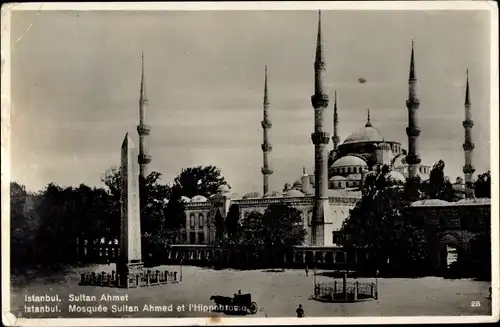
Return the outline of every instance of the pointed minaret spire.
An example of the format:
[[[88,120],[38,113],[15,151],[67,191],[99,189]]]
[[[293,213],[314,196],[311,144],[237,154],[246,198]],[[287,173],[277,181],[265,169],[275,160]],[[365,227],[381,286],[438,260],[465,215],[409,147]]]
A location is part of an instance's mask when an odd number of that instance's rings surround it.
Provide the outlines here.
[[[406,104],[408,111],[408,126],[406,129],[406,133],[408,137],[408,153],[406,157],[406,161],[409,166],[409,177],[417,177],[418,166],[421,161],[419,150],[418,138],[420,134],[420,129],[418,125],[417,112],[420,102],[417,96],[417,83],[414,60],[414,41],[412,40],[411,56],[410,61],[410,68],[408,86],[409,84],[409,95]]]
[[[367,109],[367,121],[365,125],[365,127],[372,127],[371,121],[370,110],[371,109]]]
[[[318,26],[317,37],[316,52],[315,61],[318,62],[324,62],[323,53],[322,41],[321,28],[321,10],[319,10],[318,13]]]
[[[146,109],[147,103],[145,83],[144,58],[144,52],[141,55],[141,79],[140,86],[139,109],[140,117],[139,121],[139,125],[137,126],[137,130],[139,137],[139,153],[138,160],[140,167],[140,175],[141,179],[145,179],[147,176],[147,166],[151,161],[151,156],[147,152],[147,137],[150,133],[151,129],[146,123]]]
[[[269,190],[269,175],[273,175],[273,171],[270,167],[269,158],[270,153],[272,150],[272,146],[269,141],[268,130],[271,129],[272,125],[271,121],[269,119],[269,115],[268,108],[269,110],[268,91],[267,64],[265,67],[264,96],[263,105],[263,119],[261,123],[263,130],[263,142],[261,146],[263,153],[263,167],[261,168],[261,172],[263,175],[263,190],[264,196]]]
[[[329,104],[328,95],[324,92],[325,64],[323,55],[321,28],[321,10],[318,15],[318,29],[314,68],[314,94],[311,98],[311,102],[315,112],[314,117],[314,133],[310,136],[315,147],[315,200],[313,210],[313,215],[311,225],[311,245],[316,246],[322,246],[332,243],[331,234],[325,235],[325,221],[330,221],[330,208],[328,194],[328,156],[327,145],[331,136],[323,130],[325,120],[324,114]]]
[[[465,105],[471,105],[470,99],[469,82],[468,73],[468,69],[466,69],[466,86],[465,101]]]
[[[332,139],[333,143],[333,150],[336,151],[340,142],[340,139],[338,135],[338,127],[339,123],[338,119],[337,102],[337,92],[335,89],[334,96],[334,115],[333,124],[334,122],[333,131],[333,135]]]
[[[414,40],[412,39],[411,57],[410,62],[409,80],[412,80],[416,79],[415,71],[414,58]]]
[[[471,188],[473,180],[472,179],[475,170],[472,163],[472,156],[473,150],[475,146],[472,142],[472,138],[471,131],[474,124],[471,115],[471,107],[470,94],[468,74],[468,68],[466,74],[466,79],[465,102],[465,120],[463,121],[463,125],[465,134],[463,147],[465,159],[465,163],[463,169],[464,174],[465,178],[466,187]]]

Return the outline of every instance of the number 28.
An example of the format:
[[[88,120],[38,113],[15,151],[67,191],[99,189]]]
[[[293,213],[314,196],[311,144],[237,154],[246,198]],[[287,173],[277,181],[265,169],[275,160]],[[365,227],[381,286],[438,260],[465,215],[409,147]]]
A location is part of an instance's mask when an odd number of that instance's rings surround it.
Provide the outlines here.
[[[470,304],[471,307],[479,307],[481,306],[480,301],[471,301]]]

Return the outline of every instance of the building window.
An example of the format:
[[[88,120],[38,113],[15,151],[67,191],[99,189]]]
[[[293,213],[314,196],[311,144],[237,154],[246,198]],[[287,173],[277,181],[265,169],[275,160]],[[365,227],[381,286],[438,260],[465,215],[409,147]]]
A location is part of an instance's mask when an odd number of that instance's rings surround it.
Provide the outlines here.
[[[190,226],[193,230],[195,227],[195,218],[194,214],[191,214],[190,217]]]
[[[203,228],[204,224],[204,218],[203,214],[199,214],[199,228]]]
[[[189,244],[196,244],[196,233],[194,232],[190,232],[190,237]]]
[[[342,186],[341,182],[339,182],[338,185],[339,188],[343,187]]]
[[[349,173],[351,172],[351,168],[349,166],[347,169],[348,174]]]
[[[204,234],[203,232],[199,232],[198,235],[198,242],[199,244],[203,244],[205,243]]]
[[[309,226],[312,225],[312,217],[313,213],[314,212],[310,211],[308,213],[308,224]]]

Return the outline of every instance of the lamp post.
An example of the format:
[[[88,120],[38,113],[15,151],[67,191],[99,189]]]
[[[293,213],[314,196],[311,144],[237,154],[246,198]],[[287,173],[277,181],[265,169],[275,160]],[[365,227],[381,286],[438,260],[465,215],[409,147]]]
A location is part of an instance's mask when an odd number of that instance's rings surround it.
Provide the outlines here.
[[[375,299],[378,299],[378,281],[379,271],[377,268],[376,273],[376,278],[375,293]]]

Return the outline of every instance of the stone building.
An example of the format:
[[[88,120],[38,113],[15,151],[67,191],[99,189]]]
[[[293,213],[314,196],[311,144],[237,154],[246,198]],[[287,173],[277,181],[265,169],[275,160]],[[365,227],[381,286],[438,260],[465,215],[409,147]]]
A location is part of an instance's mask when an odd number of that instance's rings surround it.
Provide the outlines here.
[[[213,244],[215,240],[215,220],[225,219],[231,205],[239,205],[241,222],[253,211],[264,212],[270,204],[282,202],[291,204],[302,213],[302,223],[307,231],[305,245],[312,247],[322,247],[335,246],[338,242],[338,233],[344,220],[349,216],[349,212],[361,197],[361,189],[365,175],[386,165],[392,169],[386,177],[403,182],[410,176],[419,176],[423,181],[428,180],[431,166],[421,163],[418,144],[419,131],[417,115],[419,105],[415,64],[414,47],[412,42],[408,85],[409,93],[406,103],[409,121],[406,130],[408,137],[409,150],[404,149],[400,141],[385,139],[381,132],[372,124],[369,110],[364,127],[348,135],[341,144],[339,111],[336,92],[334,102],[333,150],[329,152],[326,147],[331,136],[323,129],[326,124],[326,112],[329,102],[324,86],[324,82],[326,66],[323,53],[321,30],[321,13],[319,13],[317,38],[314,67],[314,94],[311,99],[315,119],[313,132],[311,138],[315,148],[315,169],[314,174],[307,173],[304,167],[302,174],[291,184],[285,184],[282,190],[272,190],[270,178],[273,173],[270,156],[272,147],[268,133],[272,126],[271,117],[272,107],[269,100],[267,65],[265,69],[263,111],[263,119],[261,123],[263,130],[263,142],[261,146],[263,153],[263,165],[261,169],[264,194],[250,192],[242,196],[232,193],[226,185],[220,186],[217,193],[207,198],[200,195],[190,198],[182,198],[186,205],[185,219],[181,230],[185,244]],[[466,144],[470,137],[470,107],[468,81],[467,79],[466,121]],[[467,173],[472,169],[470,157],[471,152],[470,147],[465,148]],[[458,180],[453,186],[463,199],[463,180]]]

